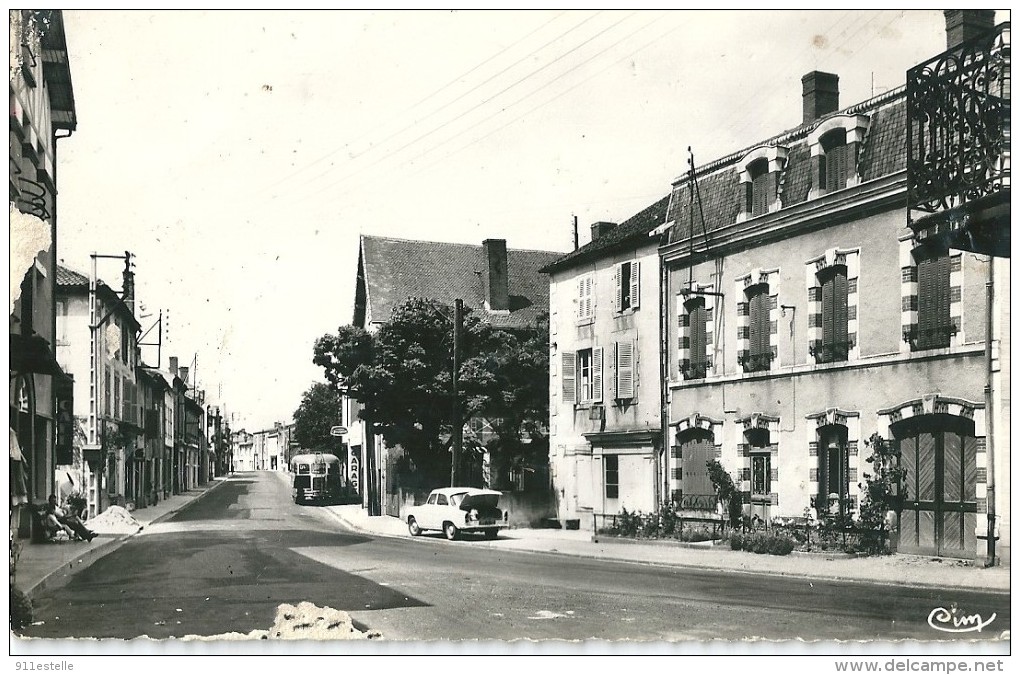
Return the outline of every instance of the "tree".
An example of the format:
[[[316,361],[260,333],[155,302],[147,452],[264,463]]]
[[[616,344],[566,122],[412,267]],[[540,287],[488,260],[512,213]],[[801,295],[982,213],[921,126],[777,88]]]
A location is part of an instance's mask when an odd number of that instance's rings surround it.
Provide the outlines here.
[[[330,436],[330,427],[341,424],[342,401],[340,393],[335,386],[325,383],[314,383],[303,393],[301,403],[293,414],[294,424],[294,439],[303,449],[317,451],[335,451],[340,445],[339,439]]]
[[[435,300],[410,298],[395,307],[389,320],[373,334],[352,326],[341,326],[337,333],[324,335],[315,342],[313,362],[325,369],[326,378],[362,404],[361,415],[389,445],[403,447],[407,463],[427,485],[443,484],[448,477],[450,466],[449,438],[452,428],[451,374],[453,350],[453,309]],[[461,419],[466,420],[472,415],[483,415],[492,420],[502,443],[520,446],[522,433],[537,432],[547,415],[548,323],[514,333],[495,329],[466,309],[461,333],[459,374]]]

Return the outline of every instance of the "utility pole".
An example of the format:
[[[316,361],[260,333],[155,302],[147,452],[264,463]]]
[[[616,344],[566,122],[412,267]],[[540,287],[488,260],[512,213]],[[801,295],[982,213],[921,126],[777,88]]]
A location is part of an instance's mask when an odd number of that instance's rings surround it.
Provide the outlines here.
[[[455,303],[452,369],[452,430],[451,487],[456,486],[458,478],[458,464],[461,458],[462,446],[462,431],[463,423],[461,419],[460,401],[458,385],[458,375],[460,360],[459,352],[463,318],[463,300],[458,298]]]

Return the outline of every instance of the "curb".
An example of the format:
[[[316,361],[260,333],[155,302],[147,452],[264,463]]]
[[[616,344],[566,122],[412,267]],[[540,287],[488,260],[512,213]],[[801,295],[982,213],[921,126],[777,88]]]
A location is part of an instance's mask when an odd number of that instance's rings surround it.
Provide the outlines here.
[[[932,582],[914,582],[906,579],[891,581],[842,576],[829,576],[766,570],[749,570],[727,567],[709,566],[678,562],[646,561],[613,557],[591,553],[568,552],[532,547],[526,547],[503,549],[526,553],[541,553],[566,557],[595,560],[608,560],[633,564],[658,567],[678,568],[708,572],[723,572],[792,579],[800,579],[810,582],[834,582],[867,585],[905,587],[928,590],[949,590],[945,585]],[[709,547],[693,545],[688,542],[673,542],[650,540],[650,542],[605,540],[590,543],[619,543],[626,545],[649,543],[658,547],[693,548],[700,550],[722,549],[722,547]],[[404,538],[398,535],[377,532],[365,529],[349,521],[340,514],[329,511],[332,516],[346,526],[357,532],[374,536],[393,539]],[[950,588],[961,591],[978,592],[993,594],[1010,594],[1010,589],[1001,589],[970,585],[955,585]]]
[[[80,570],[89,566],[102,557],[104,557],[118,548],[127,540],[141,532],[148,526],[164,521],[184,510],[226,481],[219,479],[216,483],[180,506],[154,519],[134,532],[120,535],[84,552],[76,560],[62,564],[44,576],[32,586],[21,589],[28,596],[41,591],[48,587],[55,576],[64,571],[69,572],[76,567]]]

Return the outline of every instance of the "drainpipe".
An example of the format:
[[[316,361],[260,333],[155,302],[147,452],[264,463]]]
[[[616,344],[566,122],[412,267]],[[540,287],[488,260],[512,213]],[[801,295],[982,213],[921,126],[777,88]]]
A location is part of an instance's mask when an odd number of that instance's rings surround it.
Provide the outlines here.
[[[992,353],[994,293],[994,256],[989,256],[988,277],[986,284],[986,321],[985,352],[986,382],[984,390],[985,398],[986,424],[987,488],[987,557],[985,568],[997,565],[995,547],[995,478],[994,431],[993,390],[993,364]]]
[[[666,317],[668,313],[667,296],[668,273],[662,256],[659,254],[659,333],[660,337],[659,352],[660,378],[660,417],[661,445],[660,451],[662,458],[662,499],[657,501],[664,502],[671,497],[669,489],[670,483],[669,463],[670,459],[668,431],[668,397],[669,367],[667,345],[669,341],[667,333],[668,323]]]

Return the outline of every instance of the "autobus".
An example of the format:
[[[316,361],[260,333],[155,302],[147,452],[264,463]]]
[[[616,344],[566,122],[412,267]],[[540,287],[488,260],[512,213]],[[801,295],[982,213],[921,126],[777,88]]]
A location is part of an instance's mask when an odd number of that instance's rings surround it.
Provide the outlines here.
[[[303,504],[308,502],[327,503],[339,503],[348,492],[343,464],[335,455],[324,453],[294,455],[290,462],[290,471],[292,475],[292,496],[296,504]]]

